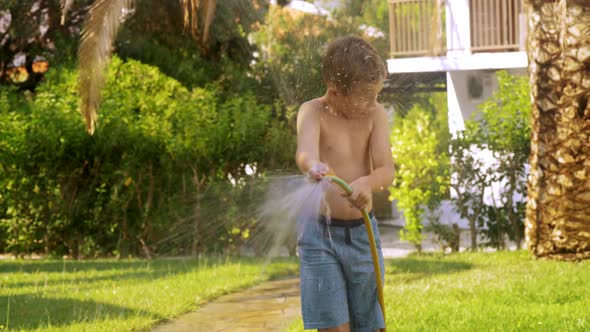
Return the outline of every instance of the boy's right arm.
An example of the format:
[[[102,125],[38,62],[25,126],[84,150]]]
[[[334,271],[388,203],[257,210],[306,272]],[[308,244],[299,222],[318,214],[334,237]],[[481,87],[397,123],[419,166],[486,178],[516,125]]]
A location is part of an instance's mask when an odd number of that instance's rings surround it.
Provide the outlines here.
[[[302,172],[309,175],[316,180],[320,180],[329,170],[328,166],[320,161],[319,152],[320,124],[319,115],[312,102],[306,102],[299,108],[297,119],[297,146],[296,161],[297,165]]]

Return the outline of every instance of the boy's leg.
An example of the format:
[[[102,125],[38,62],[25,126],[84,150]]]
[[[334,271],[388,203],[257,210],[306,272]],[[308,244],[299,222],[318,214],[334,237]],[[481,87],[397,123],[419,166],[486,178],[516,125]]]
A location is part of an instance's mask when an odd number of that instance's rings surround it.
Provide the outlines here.
[[[348,287],[348,295],[350,326],[350,330],[354,332],[368,332],[377,331],[384,327],[383,316],[380,305],[377,299],[377,289],[374,271],[374,266],[365,226],[351,229],[351,244],[344,249],[342,253],[342,259]],[[379,258],[379,263],[383,279],[384,271],[384,267],[379,235],[376,218],[372,218],[371,222],[377,247]]]
[[[342,268],[335,255],[332,245],[332,240],[327,237],[325,231],[325,226],[310,222],[303,229],[298,240],[300,266],[301,306],[304,325],[305,329],[326,329],[345,325],[349,320],[346,285]],[[347,330],[333,330],[337,331],[349,331]]]
[[[318,332],[350,332],[350,323],[347,323],[336,327],[325,329],[319,329]]]
[[[350,323],[346,323],[337,327],[325,329],[319,329],[318,332],[350,332]],[[380,329],[373,331],[374,332],[382,332],[383,330],[384,329]]]

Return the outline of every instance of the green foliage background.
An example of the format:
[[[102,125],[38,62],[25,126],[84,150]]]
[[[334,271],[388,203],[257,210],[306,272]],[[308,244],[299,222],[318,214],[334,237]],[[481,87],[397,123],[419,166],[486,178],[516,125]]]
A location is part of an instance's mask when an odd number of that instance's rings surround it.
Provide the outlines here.
[[[86,136],[78,111],[76,56],[80,29],[87,14],[89,0],[75,1],[64,26],[59,25],[59,0],[41,2],[42,10],[30,11],[35,1],[0,0],[11,12],[14,23],[4,36],[0,64],[3,69],[17,52],[26,52],[28,67],[38,54],[49,60],[50,70],[44,77],[36,76],[19,85],[0,83],[0,252],[62,254],[76,257],[175,254],[234,251],[251,238],[257,227],[254,217],[257,200],[261,195],[266,173],[276,170],[293,170],[295,109],[304,101],[323,95],[320,60],[329,39],[348,34],[362,35],[374,44],[384,60],[388,53],[388,5],[384,0],[352,1],[329,16],[305,15],[280,6],[269,6],[268,1],[232,0],[219,2],[209,41],[202,45],[183,29],[179,1],[138,0],[134,15],[127,19],[114,45],[116,54],[109,69],[107,85],[103,91],[98,130],[94,136]],[[411,106],[396,111],[391,139],[398,175],[390,191],[408,221],[402,237],[420,245],[423,213],[449,194],[449,139],[444,94],[413,94]],[[482,106],[482,116],[468,126],[472,144],[485,144],[502,158],[502,177],[514,188],[513,192],[523,193],[521,166],[528,148],[526,87],[512,77],[500,74],[500,93]],[[516,238],[521,230],[519,204],[506,203],[515,209],[481,214],[504,222],[497,232]],[[43,37],[38,32],[45,11],[48,15],[48,31]],[[406,92],[382,96],[380,100],[393,102]],[[383,35],[367,35],[366,26],[376,27]],[[247,167],[257,170],[247,175]]]
[[[58,68],[49,72],[32,99],[28,100],[8,89],[3,89],[0,100],[0,158],[3,162],[0,171],[0,227],[5,235],[3,249],[17,253],[43,252],[87,256],[107,254],[152,254],[159,251],[160,237],[171,234],[171,228],[178,227],[179,233],[198,236],[198,249],[220,251],[241,237],[247,213],[238,218],[235,209],[220,209],[220,204],[199,204],[198,215],[192,207],[202,200],[206,190],[208,200],[223,201],[238,205],[251,190],[243,190],[248,177],[245,172],[245,164],[260,168],[288,166],[293,148],[292,134],[284,122],[273,117],[272,105],[260,104],[253,93],[220,96],[215,85],[189,90],[177,81],[162,74],[159,69],[131,60],[124,62],[115,57],[111,63],[101,109],[101,122],[95,135],[89,136],[84,132],[78,111],[77,72],[66,67]],[[175,253],[186,251],[194,245],[192,236],[183,236],[174,247]],[[219,224],[208,229],[211,234],[192,233],[195,222]],[[235,186],[228,182],[228,177],[243,180]]]
[[[391,198],[396,200],[398,208],[402,209],[406,225],[401,232],[402,238],[420,246],[424,229],[423,220],[430,219],[434,226],[431,230],[444,238],[454,233],[450,226],[437,224],[437,216],[427,213],[435,210],[443,199],[451,199],[461,217],[468,220],[473,237],[472,244],[475,250],[477,246],[475,239],[479,233],[487,239],[487,245],[502,249],[507,239],[514,241],[519,247],[524,237],[524,203],[521,198],[526,196],[526,165],[530,147],[529,141],[530,129],[530,101],[528,80],[526,76],[513,75],[501,70],[497,74],[498,88],[493,95],[479,106],[473,117],[465,122],[467,129],[450,136],[447,123],[446,95],[434,94],[418,97],[410,111],[396,113],[391,137],[393,156],[397,167],[396,178],[390,190]],[[484,191],[499,183],[503,188],[500,197],[494,197],[500,203],[490,206],[484,202]],[[474,151],[490,150],[496,162],[492,168],[485,168]],[[451,188],[461,195],[449,195]]]
[[[293,170],[295,108],[302,102],[323,95],[319,60],[329,39],[351,33],[363,35],[361,25],[372,10],[352,4],[329,18],[299,14],[280,6],[270,6],[268,1],[232,0],[218,2],[209,40],[203,43],[184,30],[180,1],[137,0],[133,15],[127,18],[114,44],[115,56],[109,68],[107,84],[103,91],[97,132],[92,136],[86,136],[78,111],[76,56],[81,28],[88,13],[89,0],[75,1],[67,16],[65,26],[60,24],[60,3],[56,0],[44,1],[36,11],[34,0],[17,2],[2,0],[15,22],[6,33],[0,59],[3,69],[19,51],[26,54],[28,67],[37,55],[49,60],[50,70],[44,77],[36,76],[21,84],[0,83],[0,251],[17,254],[40,253],[78,257],[203,253],[208,251],[232,252],[251,239],[257,227],[254,216],[267,171]],[[386,38],[372,39],[385,57]],[[48,31],[40,36],[38,27],[47,23]],[[383,22],[383,5],[373,1],[370,6],[379,6]],[[250,175],[246,173],[246,166],[256,171]]]
[[[405,226],[401,233],[402,238],[411,242],[419,247],[422,240],[423,220],[427,209],[435,208],[445,196],[449,187],[449,157],[448,153],[449,135],[447,118],[446,95],[442,94],[434,94],[429,98],[425,96],[425,104],[416,104],[405,114],[396,114],[391,135],[392,151],[396,166],[396,177],[390,190],[391,198],[396,200],[398,208],[403,211]]]

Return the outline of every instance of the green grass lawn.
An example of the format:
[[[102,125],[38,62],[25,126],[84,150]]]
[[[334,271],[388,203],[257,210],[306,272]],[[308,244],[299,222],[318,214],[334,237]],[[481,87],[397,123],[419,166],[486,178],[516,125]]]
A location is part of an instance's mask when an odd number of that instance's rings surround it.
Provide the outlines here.
[[[0,331],[130,331],[144,330],[158,321],[168,319],[193,309],[213,298],[260,282],[267,279],[297,273],[297,260],[275,260],[268,266],[263,259],[209,259],[164,259],[151,261],[137,260],[47,261],[0,261]]]
[[[388,331],[576,331],[590,331],[590,261],[576,263],[536,260],[532,258],[525,252],[502,252],[498,253],[469,253],[444,256],[416,256],[386,261],[385,297]],[[290,326],[289,331],[303,331],[302,324],[299,320]]]
[[[114,331],[148,330],[155,322],[167,319],[197,308],[201,304],[220,295],[255,284],[268,278],[297,273],[297,264],[295,260],[276,261],[269,265],[258,259],[166,259],[150,261],[141,260],[48,261],[0,261],[0,330],[47,331]],[[386,275],[385,292],[389,331],[590,331],[590,262],[575,263],[534,260],[525,252],[502,252],[496,253],[416,256],[386,261]],[[289,331],[302,331],[301,321],[297,321],[290,327]]]

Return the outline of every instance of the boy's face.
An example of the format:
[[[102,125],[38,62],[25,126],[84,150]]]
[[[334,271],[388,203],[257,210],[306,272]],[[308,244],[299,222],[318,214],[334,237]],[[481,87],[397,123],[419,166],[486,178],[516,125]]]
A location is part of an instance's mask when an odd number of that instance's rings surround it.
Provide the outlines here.
[[[359,116],[366,115],[376,101],[377,97],[383,86],[382,81],[377,83],[355,83],[352,88],[349,94],[345,95],[339,91],[333,85],[328,88],[328,92],[330,99],[330,103],[336,108],[339,113],[352,116],[356,115]]]

